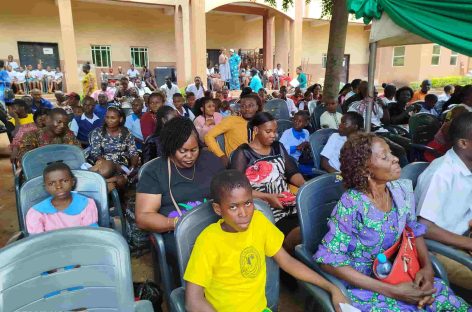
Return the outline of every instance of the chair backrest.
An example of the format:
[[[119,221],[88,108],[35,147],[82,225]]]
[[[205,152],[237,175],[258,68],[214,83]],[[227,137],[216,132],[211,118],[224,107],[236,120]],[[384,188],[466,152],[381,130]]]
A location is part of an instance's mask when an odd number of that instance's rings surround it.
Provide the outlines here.
[[[72,169],[80,169],[81,165],[86,162],[83,152],[80,148],[74,145],[60,144],[51,144],[31,150],[24,155],[22,159],[22,169],[26,180],[43,175],[42,174],[44,169],[51,163],[60,161],[68,165]]]
[[[297,197],[297,207],[303,245],[307,252],[311,255],[315,253],[320,242],[328,230],[327,223],[327,219],[331,214],[333,209],[341,197],[345,190],[343,185],[341,176],[337,174],[334,173],[330,174],[326,174],[316,177],[303,185],[298,192]]]
[[[220,148],[223,152],[226,152],[225,147],[225,140],[224,135],[218,135],[216,138],[216,140]]]
[[[411,180],[413,184],[413,188],[415,188],[417,183],[417,180],[420,174],[428,167],[429,163],[427,162],[415,162],[409,164],[402,168],[401,173],[401,178],[405,179],[409,179]]]
[[[412,143],[426,145],[432,140],[433,140],[435,135],[441,126],[439,120],[434,116],[430,114],[426,113],[420,113],[413,116],[409,118],[409,129],[412,139]]]
[[[0,250],[0,300],[3,311],[69,311],[73,310],[104,311],[133,311],[134,300],[129,248],[126,242],[120,234],[112,230],[93,228],[70,228],[31,236],[11,244]]]
[[[310,145],[312,151],[314,163],[315,168],[320,169],[321,157],[321,153],[329,138],[333,133],[337,132],[337,130],[335,129],[320,129],[311,134],[309,139]]]
[[[312,115],[311,120],[312,126],[313,126],[315,130],[321,129],[320,118],[321,116],[326,110],[325,106],[321,104],[318,104],[315,108]]]
[[[214,212],[210,202],[207,202],[193,209],[179,220],[175,232],[177,250],[177,254],[181,275],[181,279],[186,268],[195,242],[200,233],[209,225],[218,221],[219,217]],[[273,308],[277,306],[279,294],[279,270],[277,265],[272,258],[266,258],[267,279],[266,284],[266,296],[269,308],[275,311]],[[272,222],[274,222],[273,214],[267,203],[256,199],[254,202],[256,209],[260,211]],[[182,285],[185,285],[183,278]]]
[[[277,130],[278,134],[278,138],[280,139],[284,131],[293,127],[293,125],[292,121],[283,119],[279,119],[281,120],[277,120],[277,126],[278,126]]]
[[[290,113],[288,109],[287,105],[285,101],[281,99],[272,99],[274,100],[267,101],[264,106],[263,110],[272,114],[272,115],[276,120],[283,119],[287,120],[290,119]]]
[[[102,176],[94,172],[83,170],[71,170],[76,178],[76,185],[74,191],[90,198],[93,198],[96,204],[98,211],[99,226],[109,228],[110,224],[107,187],[106,182]],[[45,190],[42,176],[26,181],[21,187],[20,192],[21,213],[19,217],[20,230],[26,234],[27,232],[25,221],[26,214],[31,207],[50,196]]]

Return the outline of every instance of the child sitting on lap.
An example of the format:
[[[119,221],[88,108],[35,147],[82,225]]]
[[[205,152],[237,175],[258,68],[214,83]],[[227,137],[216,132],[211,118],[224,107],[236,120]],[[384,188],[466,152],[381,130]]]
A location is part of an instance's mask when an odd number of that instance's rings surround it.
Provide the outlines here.
[[[185,293],[187,311],[269,311],[265,294],[266,272],[266,265],[265,256],[273,257],[281,268],[298,279],[315,284],[331,293],[333,303],[337,311],[340,311],[339,303],[348,301],[337,288],[319,275],[289,255],[282,247],[284,236],[260,211],[254,211],[251,185],[245,175],[235,170],[228,170],[220,173],[213,178],[210,188],[215,213],[223,218],[217,222],[210,225],[198,236],[194,247],[184,277],[187,282]]]
[[[57,162],[50,165],[44,170],[43,175],[45,189],[51,196],[30,208],[27,213],[26,218],[26,225],[28,233],[35,234],[65,228],[81,226],[98,226],[98,213],[96,205],[93,199],[81,195],[72,191],[75,185],[76,181],[70,169],[66,164]]]

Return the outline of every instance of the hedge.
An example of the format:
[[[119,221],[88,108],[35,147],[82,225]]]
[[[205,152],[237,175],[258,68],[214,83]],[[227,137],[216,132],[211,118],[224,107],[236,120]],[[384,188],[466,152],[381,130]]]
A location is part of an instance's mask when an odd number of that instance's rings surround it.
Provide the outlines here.
[[[451,76],[447,77],[437,78],[432,78],[431,80],[432,84],[432,88],[441,88],[447,85],[465,85],[472,84],[472,77],[462,76]],[[410,82],[410,87],[414,90],[416,90],[420,88],[420,86],[421,82],[412,82],[411,84]]]

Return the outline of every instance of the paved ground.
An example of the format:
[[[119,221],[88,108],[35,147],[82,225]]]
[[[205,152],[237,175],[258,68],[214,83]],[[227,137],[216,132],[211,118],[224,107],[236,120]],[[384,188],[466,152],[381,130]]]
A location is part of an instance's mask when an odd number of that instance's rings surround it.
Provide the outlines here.
[[[0,223],[0,247],[3,247],[6,243],[18,230],[18,222],[15,201],[15,197],[13,177],[10,162],[8,156],[8,141],[5,134],[0,134]],[[148,279],[153,279],[154,276],[151,257],[149,253],[139,258],[132,258],[132,264],[133,280],[139,282]],[[303,311],[303,300],[301,294],[298,292],[293,293],[283,286],[282,286],[280,298],[280,304],[279,311],[299,312]]]

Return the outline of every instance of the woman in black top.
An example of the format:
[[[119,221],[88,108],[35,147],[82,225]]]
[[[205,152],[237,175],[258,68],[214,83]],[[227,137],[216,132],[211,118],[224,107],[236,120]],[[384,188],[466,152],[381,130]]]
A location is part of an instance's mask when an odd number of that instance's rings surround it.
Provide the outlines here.
[[[410,116],[411,109],[415,109],[413,105],[409,110],[406,106],[411,99],[413,95],[413,90],[410,88],[405,86],[397,90],[395,94],[395,98],[396,102],[394,102],[389,105],[390,121],[391,124],[398,125],[408,124]]]
[[[288,252],[293,251],[295,246],[300,243],[301,240],[296,212],[295,201],[283,204],[285,196],[290,192],[288,183],[298,187],[304,184],[305,180],[298,170],[297,164],[289,155],[281,143],[276,141],[277,135],[277,123],[273,116],[266,112],[261,112],[256,114],[248,124],[250,139],[254,133],[254,139],[248,144],[242,144],[234,153],[231,158],[231,168],[245,173],[252,185],[254,197],[262,199],[268,202],[272,208],[276,225],[285,235],[284,247]]]

